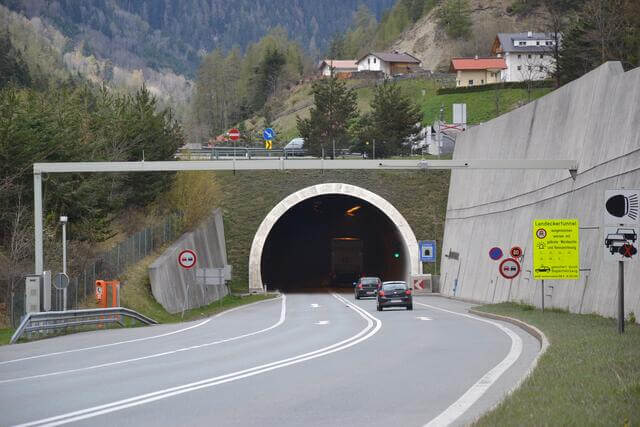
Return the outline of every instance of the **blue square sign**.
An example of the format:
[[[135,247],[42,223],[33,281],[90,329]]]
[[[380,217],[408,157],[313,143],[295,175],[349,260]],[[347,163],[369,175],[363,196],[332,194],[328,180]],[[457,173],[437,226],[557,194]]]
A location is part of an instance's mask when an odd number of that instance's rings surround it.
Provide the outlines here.
[[[436,240],[425,240],[423,241],[419,241],[419,254],[421,262],[436,262]]]

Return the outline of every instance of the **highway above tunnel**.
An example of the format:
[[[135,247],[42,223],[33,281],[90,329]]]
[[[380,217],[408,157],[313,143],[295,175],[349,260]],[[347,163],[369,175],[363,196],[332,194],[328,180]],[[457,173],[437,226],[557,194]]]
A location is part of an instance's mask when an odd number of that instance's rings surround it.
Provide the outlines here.
[[[374,299],[355,300],[352,293],[323,292],[290,294],[230,310],[214,317],[189,323],[86,332],[0,348],[0,425],[125,425],[314,426],[465,425],[500,401],[525,375],[539,351],[539,343],[526,332],[510,324],[468,315],[469,304],[438,297],[414,297],[414,310],[394,309],[377,312]]]

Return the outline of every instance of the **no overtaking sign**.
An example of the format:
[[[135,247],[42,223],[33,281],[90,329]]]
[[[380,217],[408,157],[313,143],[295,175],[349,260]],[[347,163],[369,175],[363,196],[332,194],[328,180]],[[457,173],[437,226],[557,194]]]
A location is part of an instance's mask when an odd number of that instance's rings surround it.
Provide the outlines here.
[[[180,266],[186,269],[192,268],[196,263],[197,258],[196,253],[192,250],[188,249],[180,252],[178,258],[178,262]]]

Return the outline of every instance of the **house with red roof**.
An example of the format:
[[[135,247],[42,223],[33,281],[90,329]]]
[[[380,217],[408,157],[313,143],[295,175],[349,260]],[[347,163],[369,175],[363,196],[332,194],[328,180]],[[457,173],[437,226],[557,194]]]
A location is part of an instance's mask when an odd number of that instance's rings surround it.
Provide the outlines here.
[[[450,71],[456,74],[456,87],[462,87],[475,86],[501,82],[501,71],[507,69],[505,58],[495,57],[476,57],[472,58],[451,58]]]

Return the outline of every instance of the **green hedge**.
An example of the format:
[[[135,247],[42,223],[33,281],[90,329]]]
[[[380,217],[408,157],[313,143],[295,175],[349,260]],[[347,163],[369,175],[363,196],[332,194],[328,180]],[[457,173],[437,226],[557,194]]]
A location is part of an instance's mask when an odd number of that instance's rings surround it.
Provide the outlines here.
[[[536,88],[555,87],[555,81],[551,80],[540,80],[542,81],[522,82],[509,82],[488,84],[476,86],[447,88],[441,88],[437,90],[437,95],[466,93],[488,91],[496,89],[527,89],[529,84],[531,84],[531,88]]]

